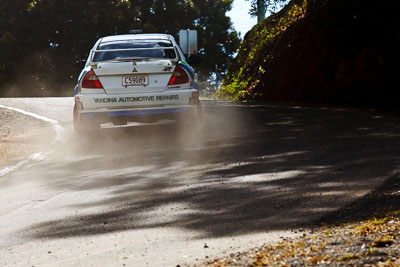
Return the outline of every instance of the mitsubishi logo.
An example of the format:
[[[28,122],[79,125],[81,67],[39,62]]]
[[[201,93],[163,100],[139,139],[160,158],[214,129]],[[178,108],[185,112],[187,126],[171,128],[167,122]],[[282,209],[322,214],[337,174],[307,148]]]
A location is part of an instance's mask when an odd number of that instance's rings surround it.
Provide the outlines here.
[[[134,72],[138,72],[135,67],[134,67],[132,71],[132,72],[136,73]]]

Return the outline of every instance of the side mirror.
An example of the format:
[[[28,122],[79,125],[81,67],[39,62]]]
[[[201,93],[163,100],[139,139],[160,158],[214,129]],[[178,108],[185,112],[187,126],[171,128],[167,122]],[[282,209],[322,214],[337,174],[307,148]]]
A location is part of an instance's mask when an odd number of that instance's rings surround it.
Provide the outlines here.
[[[188,59],[188,63],[191,65],[195,65],[200,63],[201,61],[201,57],[199,55],[195,54],[193,55],[191,55]]]
[[[75,64],[76,68],[80,69],[80,70],[84,68],[86,64],[86,60],[80,60],[75,62],[77,63]]]

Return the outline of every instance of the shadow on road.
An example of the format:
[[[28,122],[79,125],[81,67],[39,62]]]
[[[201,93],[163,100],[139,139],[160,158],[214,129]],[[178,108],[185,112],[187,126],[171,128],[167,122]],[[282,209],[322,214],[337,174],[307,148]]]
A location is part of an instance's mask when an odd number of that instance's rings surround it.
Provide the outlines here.
[[[363,205],[363,196],[375,197],[374,188],[389,188],[391,183],[398,182],[398,168],[400,161],[400,129],[399,118],[373,113],[340,109],[279,105],[237,105],[226,102],[204,104],[205,120],[203,130],[177,129],[173,126],[117,129],[103,130],[100,135],[83,138],[72,136],[66,144],[59,148],[59,160],[52,161],[38,176],[49,181],[47,186],[90,194],[100,194],[96,201],[82,201],[70,208],[80,211],[78,215],[72,213],[66,218],[33,225],[23,233],[33,238],[55,238],[94,235],[118,231],[164,227],[174,227],[198,232],[200,237],[218,237],[303,227],[311,227],[324,223],[335,223],[357,220],[370,213],[355,213],[357,209],[365,210],[371,207]],[[388,201],[386,210],[392,209]]]

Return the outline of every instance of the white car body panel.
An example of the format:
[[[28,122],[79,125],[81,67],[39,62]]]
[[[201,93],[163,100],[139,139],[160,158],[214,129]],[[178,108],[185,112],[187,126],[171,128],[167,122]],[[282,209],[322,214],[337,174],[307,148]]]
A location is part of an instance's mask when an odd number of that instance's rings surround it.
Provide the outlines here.
[[[159,93],[122,94],[118,95],[119,96],[113,95],[98,94],[82,95],[80,96],[80,100],[85,111],[90,112],[98,112],[99,109],[106,110],[112,110],[117,108],[122,109],[136,108],[153,106],[156,107],[166,107],[174,105],[185,106],[183,105],[189,106],[193,92],[197,92],[194,90],[170,90],[165,92]]]

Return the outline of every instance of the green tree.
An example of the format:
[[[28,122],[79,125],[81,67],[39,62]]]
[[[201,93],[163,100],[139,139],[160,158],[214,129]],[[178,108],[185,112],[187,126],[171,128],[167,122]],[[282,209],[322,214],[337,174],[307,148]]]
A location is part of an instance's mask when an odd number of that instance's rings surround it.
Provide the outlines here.
[[[267,12],[274,13],[279,10],[282,6],[288,3],[288,0],[245,0],[251,2],[251,9],[249,10],[249,14],[254,17],[257,17],[259,22],[265,18],[265,13]]]
[[[4,0],[0,0],[0,81],[6,81],[15,70],[15,66],[13,62],[25,53],[25,49],[22,45],[22,41],[24,37],[30,30],[24,25],[23,20],[29,17],[27,10],[30,0],[18,0],[12,1]]]
[[[217,73],[224,76],[227,68],[227,64],[237,50],[240,43],[237,32],[233,30],[231,22],[229,17],[226,17],[225,13],[231,9],[232,1],[230,0],[210,0],[208,1],[198,0],[193,1],[195,8],[197,14],[192,28],[197,30],[200,50],[199,53],[204,56],[200,67],[202,74],[206,76],[212,73]]]
[[[66,82],[74,83],[79,70],[74,70],[74,61],[84,59],[96,40],[102,36],[127,33],[132,29],[141,29],[151,33],[158,32],[171,34],[177,38],[180,29],[194,29],[198,31],[200,52],[204,60],[198,68],[201,74],[205,77],[214,73],[225,74],[227,63],[236,51],[239,45],[239,40],[236,33],[232,28],[230,19],[226,16],[226,12],[230,10],[233,0],[189,0],[185,1],[177,0],[84,0],[0,0],[0,49],[0,87],[6,83],[15,81],[24,63],[29,62],[29,68],[23,69],[24,76],[36,81],[56,79]]]

